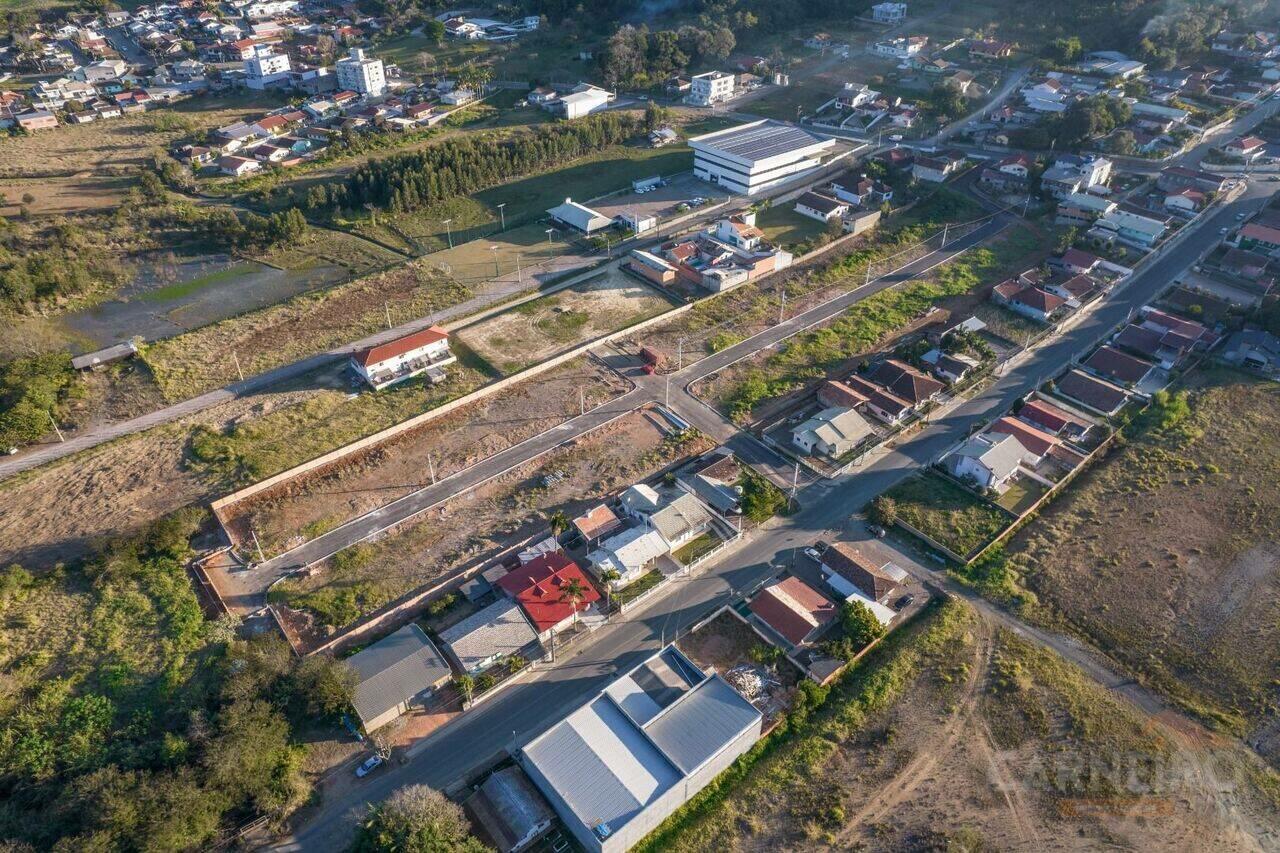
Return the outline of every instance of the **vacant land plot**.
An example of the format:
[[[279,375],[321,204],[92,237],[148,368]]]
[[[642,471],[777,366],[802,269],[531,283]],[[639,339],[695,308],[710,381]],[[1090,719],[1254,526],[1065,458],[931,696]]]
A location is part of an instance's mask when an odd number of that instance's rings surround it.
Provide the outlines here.
[[[792,206],[780,205],[759,212],[756,224],[764,233],[767,240],[772,243],[787,247],[802,243],[808,243],[827,231],[827,226],[823,223],[795,212]]]
[[[546,515],[557,508],[572,517],[612,493],[655,472],[674,461],[709,449],[712,443],[695,432],[673,433],[662,418],[646,410],[625,416],[546,455],[430,510],[373,544],[361,544],[345,550],[319,566],[320,571],[311,578],[286,580],[273,589],[273,600],[311,611],[324,624],[339,627],[422,585],[485,560],[509,546],[547,529]],[[549,484],[543,474],[557,473],[559,478]]]
[[[887,495],[896,502],[898,518],[960,556],[965,556],[986,544],[1011,524],[1012,518],[982,501],[960,486],[936,474],[927,472],[908,479],[888,491]]]
[[[743,850],[1095,850],[1101,847],[1176,851],[1205,839],[1229,849],[1256,849],[1278,813],[1259,791],[1242,750],[1189,742],[1139,716],[1056,656],[979,623],[966,605],[954,602],[932,606],[920,620],[896,632],[827,691],[810,690],[810,699],[826,699],[815,709],[792,713],[788,726],[743,759],[640,845],[637,851]],[[1212,766],[1206,773],[1182,773],[1181,768]]]
[[[674,306],[669,299],[621,271],[611,269],[572,287],[529,302],[458,331],[456,337],[503,374],[511,374],[575,345],[656,315]]]
[[[469,288],[418,262],[311,294],[301,295],[278,305],[233,318],[151,345],[144,354],[168,400],[182,399],[223,386],[238,378],[234,351],[245,376],[274,368],[387,328],[388,310],[393,325],[459,304],[472,295]]]
[[[585,360],[575,360],[557,369],[451,413],[312,475],[304,476],[228,508],[225,519],[236,541],[248,541],[248,529],[253,528],[264,551],[271,555],[295,546],[347,521],[430,484],[432,471],[438,479],[452,475],[580,413],[580,402],[591,408],[624,393],[629,388],[615,375]]]
[[[138,113],[85,125],[63,125],[54,132],[7,136],[0,141],[0,178],[35,177],[63,177],[118,174],[133,170],[158,152],[163,152],[176,140],[196,132],[230,123],[247,116],[256,115],[280,105],[279,97],[271,94],[246,92],[227,98],[194,98],[178,106],[148,113]]]
[[[1192,374],[1186,388],[1137,422],[1126,445],[1080,477],[1030,525],[1011,539],[1009,564],[1039,598],[1043,608],[1188,709],[1233,731],[1242,732],[1274,711],[1280,658],[1280,550],[1275,536],[1280,527],[1280,445],[1273,427],[1280,417],[1280,387],[1223,369]]]

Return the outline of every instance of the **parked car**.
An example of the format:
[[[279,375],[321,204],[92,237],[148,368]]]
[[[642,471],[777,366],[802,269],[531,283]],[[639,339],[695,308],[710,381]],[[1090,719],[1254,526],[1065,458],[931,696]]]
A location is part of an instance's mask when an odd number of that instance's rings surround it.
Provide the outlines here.
[[[877,538],[883,538],[886,534],[885,528],[874,524],[868,525],[868,531]]]
[[[1228,234],[1230,230],[1228,227],[1223,227],[1225,228],[1221,228],[1219,233],[1222,235],[1226,235]]]
[[[900,610],[904,609],[909,606],[914,602],[914,597],[912,594],[908,594],[901,597],[895,604],[895,609]]]
[[[360,765],[356,770],[357,777],[362,778],[366,776],[385,763],[385,759],[378,755],[373,755]]]
[[[816,561],[820,561],[821,555],[814,547],[805,547],[803,553],[807,556]]]
[[[1239,220],[1243,220],[1247,215],[1247,213],[1243,212],[1236,214],[1236,219]]]

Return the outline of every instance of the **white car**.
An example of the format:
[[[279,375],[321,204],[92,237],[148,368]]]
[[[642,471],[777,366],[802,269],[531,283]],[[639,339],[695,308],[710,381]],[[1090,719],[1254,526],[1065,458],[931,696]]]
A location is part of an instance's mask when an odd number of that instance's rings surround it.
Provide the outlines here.
[[[1225,235],[1229,233],[1230,229],[1231,228],[1225,227],[1221,228],[1219,233],[1222,235]]]
[[[821,557],[820,553],[814,547],[806,547],[803,551],[804,554],[815,561],[820,561]]]
[[[366,776],[382,765],[385,761],[380,755],[373,755],[360,765],[356,770],[357,777],[362,778]]]

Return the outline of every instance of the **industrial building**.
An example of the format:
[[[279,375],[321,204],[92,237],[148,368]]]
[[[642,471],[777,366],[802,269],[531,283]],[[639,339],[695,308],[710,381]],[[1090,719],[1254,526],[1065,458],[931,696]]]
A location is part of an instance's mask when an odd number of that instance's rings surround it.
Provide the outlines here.
[[[774,120],[762,120],[691,138],[688,145],[695,151],[694,176],[739,194],[754,195],[818,168],[823,154],[835,147],[835,140],[822,139],[798,127]]]
[[[762,714],[717,674],[709,676],[671,645],[610,684],[601,694],[525,746],[519,760],[577,841],[588,851],[621,853],[631,848],[753,746],[762,734]]]

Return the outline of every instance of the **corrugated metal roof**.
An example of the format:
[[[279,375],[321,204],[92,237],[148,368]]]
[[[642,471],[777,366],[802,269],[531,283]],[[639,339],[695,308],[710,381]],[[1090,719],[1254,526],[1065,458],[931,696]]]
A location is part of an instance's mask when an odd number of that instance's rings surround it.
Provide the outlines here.
[[[760,724],[762,714],[717,674],[707,679],[647,724],[645,731],[666,756],[687,776],[692,773],[751,726]]]
[[[359,675],[353,703],[363,722],[371,721],[450,677],[451,669],[419,626],[411,623],[346,660]]]
[[[831,140],[824,140],[798,127],[776,121],[766,120],[695,137],[689,141],[695,148],[700,146],[747,160],[756,161],[783,154],[805,151],[816,146],[829,147],[833,144]]]

